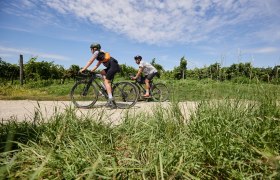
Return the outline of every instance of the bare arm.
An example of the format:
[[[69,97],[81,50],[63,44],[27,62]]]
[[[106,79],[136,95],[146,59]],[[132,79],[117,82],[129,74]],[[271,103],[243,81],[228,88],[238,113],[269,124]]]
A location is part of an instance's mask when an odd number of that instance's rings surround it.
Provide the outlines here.
[[[95,67],[91,70],[93,72],[94,71],[99,67],[102,62],[101,61],[97,61],[99,62],[95,65],[97,66],[93,66]]]
[[[143,67],[140,67],[135,77],[131,78],[135,80],[136,79],[140,76],[141,76],[141,74],[143,71]]]
[[[80,72],[82,72],[86,70],[94,61],[96,57],[96,55],[93,55],[89,60],[85,67],[80,70]]]

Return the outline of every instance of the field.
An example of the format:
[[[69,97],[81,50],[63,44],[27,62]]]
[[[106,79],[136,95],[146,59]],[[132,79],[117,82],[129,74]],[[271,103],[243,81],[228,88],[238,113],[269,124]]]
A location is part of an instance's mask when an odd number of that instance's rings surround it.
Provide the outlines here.
[[[115,125],[109,124],[92,117],[77,117],[70,108],[63,113],[58,113],[46,122],[40,121],[40,117],[32,122],[23,122],[11,121],[5,124],[1,124],[0,130],[1,134],[0,178],[25,179],[276,179],[280,178],[280,109],[279,105],[280,97],[280,86],[268,84],[236,84],[229,82],[218,82],[210,80],[197,81],[193,80],[167,81],[172,90],[171,105],[167,108],[160,105],[154,109],[152,114],[142,113],[134,116],[130,115],[125,117],[122,123]],[[73,83],[69,82],[64,85],[49,85],[39,84],[25,87],[13,86],[0,87],[0,99],[22,99],[53,100],[68,100],[68,93]],[[179,101],[196,101],[198,106],[188,119],[184,119],[179,109]]]
[[[171,93],[171,99],[179,101],[196,101],[210,99],[224,99],[226,98],[252,100],[258,100],[262,98],[262,92],[267,92],[275,95],[275,97],[280,101],[280,96],[278,96],[280,91],[280,86],[278,85],[263,83],[257,83],[247,84],[233,83],[229,81],[223,82],[216,81],[204,79],[199,81],[195,80],[184,80],[176,81],[172,80],[162,81],[165,83],[172,89]],[[73,81],[68,81],[62,85],[58,83],[60,82],[55,83],[47,81],[41,81],[37,82],[33,82],[26,84],[22,87],[18,85],[0,85],[0,99],[13,100],[27,99],[34,100],[69,100],[69,93],[74,83]]]

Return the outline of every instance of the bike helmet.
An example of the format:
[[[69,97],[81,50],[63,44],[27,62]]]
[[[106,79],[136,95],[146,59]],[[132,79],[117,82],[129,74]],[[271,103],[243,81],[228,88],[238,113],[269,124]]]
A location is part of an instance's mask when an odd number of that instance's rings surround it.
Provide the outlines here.
[[[142,60],[142,57],[140,55],[136,55],[134,58],[135,60],[139,59]]]
[[[91,49],[96,48],[98,50],[102,49],[101,48],[101,45],[98,43],[92,43],[90,46]]]

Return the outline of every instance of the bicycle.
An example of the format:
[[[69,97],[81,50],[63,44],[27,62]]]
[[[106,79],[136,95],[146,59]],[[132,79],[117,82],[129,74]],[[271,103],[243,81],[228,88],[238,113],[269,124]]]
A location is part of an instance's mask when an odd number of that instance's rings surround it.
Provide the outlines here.
[[[142,75],[135,80],[131,83],[133,84],[137,87],[138,99],[138,100],[142,100],[146,99],[147,101],[150,99],[154,100],[155,101],[162,101],[160,102],[167,101],[169,98],[169,90],[165,84],[163,83],[154,83],[152,79],[150,82],[150,94],[151,98],[144,98],[140,96],[141,93],[145,94],[146,91],[145,86],[145,79]],[[129,76],[131,80],[131,77],[135,77],[130,74]]]
[[[84,73],[79,73],[76,77],[76,82],[72,88],[70,94],[71,99],[75,106],[79,108],[88,108],[92,107],[96,103],[100,96],[105,97],[108,101],[108,95],[102,80],[103,79],[102,75],[92,72],[88,74]],[[111,85],[112,87],[112,94],[114,98],[113,104],[118,108],[123,109],[130,108],[135,105],[138,99],[136,86],[129,82],[120,82],[114,83],[112,79]]]

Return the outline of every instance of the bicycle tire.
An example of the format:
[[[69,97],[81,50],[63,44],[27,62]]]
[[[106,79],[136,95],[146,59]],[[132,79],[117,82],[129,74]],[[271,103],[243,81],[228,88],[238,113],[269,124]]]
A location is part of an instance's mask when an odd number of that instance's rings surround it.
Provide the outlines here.
[[[135,105],[138,99],[138,94],[137,87],[133,84],[129,82],[117,82],[113,87],[112,93],[114,98],[115,104],[117,107],[118,108],[122,109],[126,109],[130,108]]]
[[[137,93],[137,99],[140,100],[141,100],[141,88],[139,87],[140,85],[135,82],[130,82],[136,87]],[[131,93],[132,93],[132,92],[131,91]]]
[[[77,81],[72,88],[70,94],[71,100],[76,107],[81,108],[89,108],[93,106],[96,102],[98,99],[98,92],[96,88],[92,83],[86,93],[84,90],[88,83],[86,80],[80,80],[82,81]]]
[[[162,83],[157,83],[153,85],[151,89],[152,96],[154,101],[162,101],[160,102],[167,101],[169,98],[169,91],[166,85]]]

